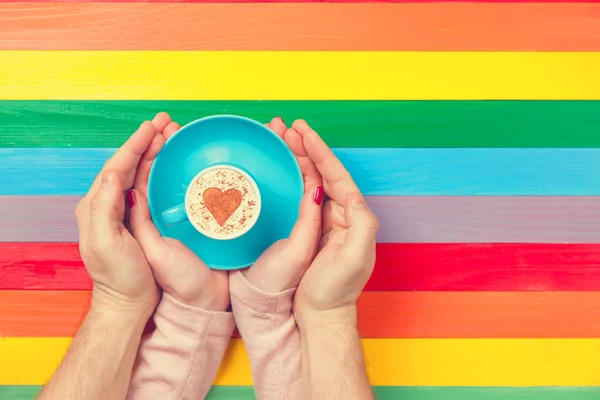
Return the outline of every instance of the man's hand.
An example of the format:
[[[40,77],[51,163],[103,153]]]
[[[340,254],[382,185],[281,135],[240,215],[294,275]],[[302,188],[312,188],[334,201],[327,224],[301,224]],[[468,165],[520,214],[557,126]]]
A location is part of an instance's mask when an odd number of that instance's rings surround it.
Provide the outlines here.
[[[87,194],[77,205],[76,214],[80,235],[80,253],[88,272],[94,283],[93,300],[105,306],[114,305],[118,308],[133,309],[147,319],[155,308],[158,298],[158,291],[150,267],[140,246],[127,229],[124,223],[126,211],[125,198],[132,195],[126,191],[133,186],[140,159],[147,150],[154,151],[158,146],[155,136],[156,132],[153,123],[146,121],[140,127],[120,149],[107,162]]]
[[[329,317],[338,311],[354,310],[359,296],[372,273],[375,261],[376,234],[379,226],[377,218],[369,209],[362,195],[348,172],[318,134],[303,121],[296,121],[293,127],[302,137],[305,150],[324,180],[324,189],[328,197],[323,208],[323,229],[319,244],[319,252],[301,281],[295,300],[295,313],[300,323],[321,313],[326,313]]]
[[[278,241],[266,250],[259,258],[252,267],[243,271],[244,277],[255,287],[268,293],[275,293],[284,291],[298,286],[302,277],[314,258],[321,230],[321,207],[323,196],[323,189],[321,176],[307,155],[300,136],[295,130],[288,129],[281,118],[275,118],[267,126],[283,139],[294,154],[302,172],[304,183],[304,195],[301,201],[299,218],[294,227],[289,238]]]
[[[158,153],[164,144],[180,127],[177,123],[172,121],[169,115],[165,113],[160,113],[154,118],[153,123],[155,129],[158,133],[156,140],[157,144],[156,148],[151,147],[143,156],[139,164],[132,194],[134,203],[131,207],[131,225],[135,237],[139,242],[150,264],[157,282],[165,292],[181,303],[208,311],[225,311],[228,307],[230,302],[229,293],[228,272],[212,270],[188,248],[179,241],[171,238],[162,237],[151,219],[147,200],[148,180],[151,167]]]

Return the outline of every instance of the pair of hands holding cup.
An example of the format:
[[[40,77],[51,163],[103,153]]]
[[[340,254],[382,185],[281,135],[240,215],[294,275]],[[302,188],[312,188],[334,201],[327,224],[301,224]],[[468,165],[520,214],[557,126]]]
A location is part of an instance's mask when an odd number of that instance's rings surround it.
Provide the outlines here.
[[[149,317],[154,310],[160,297],[159,286],[178,302],[209,311],[225,311],[230,304],[228,272],[209,269],[196,255],[179,241],[161,236],[151,220],[147,200],[147,185],[151,166],[164,144],[180,127],[165,113],[160,113],[150,122],[144,122],[140,127],[106,164],[87,194],[77,206],[76,213],[80,234],[80,249],[83,260],[94,283],[94,301],[121,309],[125,308]],[[277,242],[264,252],[252,267],[243,271],[246,278],[256,288],[268,293],[275,293],[297,287],[294,303],[294,315],[300,327],[314,317],[325,315],[329,318],[355,314],[356,301],[373,270],[378,223],[348,172],[318,134],[303,121],[296,121],[289,129],[280,118],[274,118],[267,126],[283,139],[295,156],[303,175],[305,193],[301,201],[299,217],[289,238]]]

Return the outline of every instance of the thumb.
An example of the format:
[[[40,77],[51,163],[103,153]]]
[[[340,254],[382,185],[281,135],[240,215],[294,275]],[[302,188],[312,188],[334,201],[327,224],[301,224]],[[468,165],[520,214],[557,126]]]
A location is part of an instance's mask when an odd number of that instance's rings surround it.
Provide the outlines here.
[[[374,259],[375,253],[376,235],[379,228],[379,223],[376,217],[368,207],[364,198],[360,193],[352,193],[347,199],[344,208],[345,220],[348,227],[345,244],[345,250],[352,259],[363,260],[369,260]]]
[[[157,248],[160,244],[161,235],[151,219],[147,198],[140,190],[132,189],[129,195],[130,199],[130,223],[134,236],[138,241],[147,258],[153,248]]]
[[[102,240],[120,232],[123,225],[123,218],[125,210],[124,197],[122,182],[119,174],[113,170],[106,170],[102,172],[101,182],[97,190],[90,200],[89,229],[90,236],[97,240]]]
[[[289,238],[289,247],[292,259],[299,262],[304,265],[308,266],[314,257],[315,252],[321,232],[321,207],[323,195],[323,187],[319,185],[308,189],[301,200],[299,217],[293,228]]]

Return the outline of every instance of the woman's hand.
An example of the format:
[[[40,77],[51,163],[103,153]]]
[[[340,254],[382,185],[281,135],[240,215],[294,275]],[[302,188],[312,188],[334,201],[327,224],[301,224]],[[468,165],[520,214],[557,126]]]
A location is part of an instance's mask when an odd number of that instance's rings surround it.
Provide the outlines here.
[[[304,195],[301,201],[299,217],[291,233],[289,238],[278,241],[266,250],[250,268],[243,271],[244,277],[255,287],[268,293],[277,293],[296,287],[312,261],[316,251],[321,229],[321,205],[323,198],[323,190],[321,176],[309,158],[302,143],[302,138],[294,129],[288,129],[281,118],[275,118],[267,126],[283,139],[296,157],[302,173],[304,182]]]
[[[158,301],[158,290],[150,268],[141,247],[128,231],[124,224],[126,207],[125,202],[125,191],[133,185],[140,160],[145,152],[153,152],[158,146],[155,137],[155,126],[149,121],[143,123],[140,127],[129,139],[107,162],[87,193],[76,207],[76,214],[80,236],[80,252],[87,270],[93,281],[93,303],[115,307],[121,311],[127,311],[147,317],[151,315]]]
[[[364,199],[349,173],[318,134],[303,121],[296,121],[292,126],[302,139],[302,150],[308,157],[304,161],[319,172],[324,181],[324,189],[328,198],[323,205],[323,228],[318,247],[318,253],[302,279],[295,296],[294,305],[294,314],[300,326],[315,316],[326,315],[325,321],[331,320],[332,315],[343,315],[343,318],[355,318],[357,300],[373,271],[375,260],[376,235],[379,225],[377,219],[368,207]]]
[[[132,196],[131,215],[130,219],[135,238],[139,241],[151,267],[157,282],[163,290],[176,300],[184,304],[210,311],[224,311],[228,308],[230,301],[229,295],[228,272],[212,270],[188,248],[179,241],[171,238],[162,237],[152,221],[150,215],[147,198],[148,181],[151,165],[166,141],[181,127],[172,121],[167,113],[159,113],[152,122],[157,132],[155,139],[156,146],[151,148],[143,155],[138,167]]]

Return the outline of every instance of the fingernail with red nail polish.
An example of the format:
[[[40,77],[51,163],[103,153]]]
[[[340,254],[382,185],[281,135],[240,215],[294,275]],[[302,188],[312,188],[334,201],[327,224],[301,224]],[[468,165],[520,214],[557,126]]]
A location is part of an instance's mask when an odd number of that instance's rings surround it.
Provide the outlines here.
[[[134,206],[136,201],[135,194],[133,190],[128,190],[127,194],[127,198],[128,202],[130,208]]]
[[[321,186],[317,186],[314,192],[313,200],[316,204],[320,206],[322,204],[323,198],[323,187]]]

